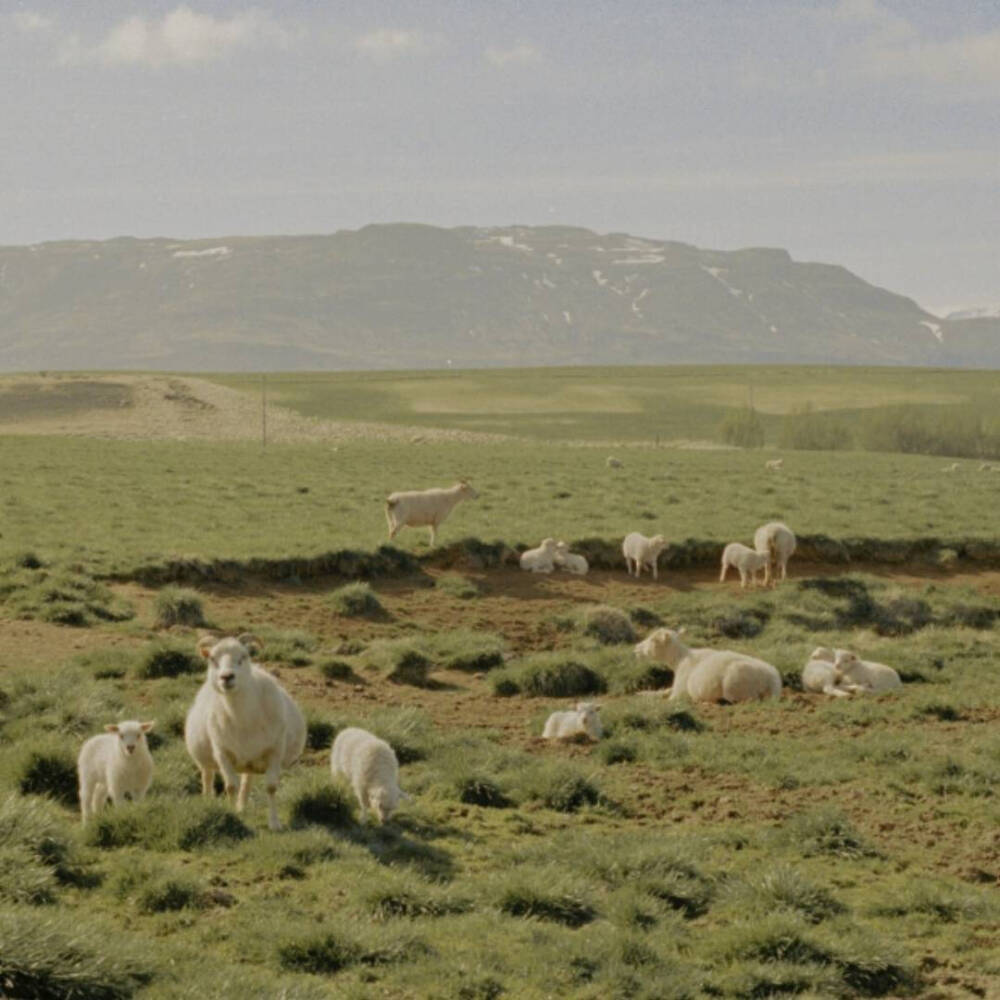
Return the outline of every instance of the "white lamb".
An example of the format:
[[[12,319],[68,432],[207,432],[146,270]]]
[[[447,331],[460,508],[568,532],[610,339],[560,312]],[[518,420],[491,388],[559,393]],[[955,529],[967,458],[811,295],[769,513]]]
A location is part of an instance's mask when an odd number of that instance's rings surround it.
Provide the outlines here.
[[[560,540],[557,544],[554,560],[556,566],[576,575],[586,575],[589,569],[589,564],[584,556],[570,552],[566,542]]]
[[[783,459],[779,458],[780,459],[773,459],[765,461],[765,468],[769,470],[780,470],[783,465]]]
[[[336,737],[331,750],[331,770],[334,777],[341,775],[348,779],[359,802],[361,822],[366,821],[368,807],[374,811],[381,824],[388,820],[402,799],[409,799],[408,795],[398,787],[398,761],[391,746],[368,731],[353,726],[341,731]]]
[[[550,573],[555,569],[558,544],[554,538],[545,538],[538,547],[527,550],[521,554],[519,563],[522,570],[538,573]]]
[[[117,806],[127,794],[134,802],[144,799],[152,780],[153,764],[146,740],[145,734],[153,728],[154,722],[126,721],[105,726],[106,732],[92,737],[83,744],[78,757],[79,798],[83,823],[99,811],[109,797]]]
[[[236,793],[237,775],[242,775],[236,805],[237,812],[245,808],[252,774],[264,774],[271,830],[281,829],[275,797],[282,769],[291,766],[300,756],[305,746],[306,726],[302,713],[276,679],[250,659],[259,649],[256,639],[248,633],[236,638],[202,638],[197,645],[198,652],[207,662],[207,675],[186,717],[184,735],[186,748],[200,769],[203,795],[212,795],[215,770],[222,771],[226,792],[231,801]]]
[[[817,647],[811,654],[802,671],[801,678],[804,692],[821,693],[836,697],[849,697],[853,693],[861,689],[855,685],[845,684],[842,677],[834,663],[835,657],[834,651],[826,647]]]
[[[548,718],[542,734],[544,739],[561,741],[584,738],[595,742],[599,740],[603,733],[602,723],[598,714],[600,706],[589,702],[578,702],[573,710],[552,712]]]
[[[758,571],[766,569],[768,556],[737,542],[727,544],[722,555],[721,565],[720,582],[724,582],[729,568],[734,567],[739,571],[741,589],[746,589],[748,577],[752,584],[756,584]]]
[[[453,508],[464,499],[477,499],[479,495],[466,481],[462,481],[448,488],[433,488],[421,491],[392,492],[386,500],[385,509],[389,530],[389,539],[393,540],[401,528],[407,526],[428,526],[430,530],[430,545],[434,546],[436,542],[436,529],[448,516]]]
[[[838,648],[835,652],[835,666],[843,682],[877,693],[893,690],[902,686],[902,681],[896,670],[884,664],[860,659],[852,652]]]
[[[657,562],[659,554],[667,545],[665,538],[659,534],[652,537],[647,537],[638,532],[632,532],[624,538],[622,549],[629,575],[640,577],[643,566],[651,567],[654,580],[658,579],[658,571]]]
[[[653,654],[651,658],[668,664],[674,671],[674,679],[669,698],[675,700],[685,696],[696,702],[726,702],[731,703],[780,697],[782,685],[780,674],[774,666],[762,660],[733,651],[689,647],[679,639],[685,631],[660,628],[649,637]]]
[[[781,581],[785,581],[787,564],[796,547],[796,538],[791,529],[781,522],[771,522],[758,528],[754,536],[754,550],[766,556],[764,585],[768,586],[772,583],[776,572],[780,569]]]

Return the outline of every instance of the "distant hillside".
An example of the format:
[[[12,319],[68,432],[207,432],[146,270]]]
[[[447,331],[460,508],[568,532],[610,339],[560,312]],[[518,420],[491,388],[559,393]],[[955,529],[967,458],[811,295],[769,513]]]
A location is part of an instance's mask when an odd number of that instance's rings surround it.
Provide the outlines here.
[[[66,242],[0,249],[0,369],[153,369],[236,371],[298,369],[339,369],[673,363],[806,363],[934,365],[1000,368],[1000,318],[938,319],[907,298],[873,286],[838,265],[795,262],[781,249],[703,250],[689,245],[565,227],[456,228],[398,224],[373,226],[326,236],[230,238],[182,242],[123,238],[102,242]]]

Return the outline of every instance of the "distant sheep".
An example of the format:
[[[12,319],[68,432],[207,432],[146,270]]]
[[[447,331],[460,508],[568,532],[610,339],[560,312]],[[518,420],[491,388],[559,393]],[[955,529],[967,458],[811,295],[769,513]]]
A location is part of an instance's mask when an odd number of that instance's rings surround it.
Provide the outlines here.
[[[364,729],[350,726],[336,735],[331,752],[331,770],[334,777],[343,776],[348,779],[359,802],[361,822],[366,822],[368,808],[373,810],[380,823],[386,822],[398,806],[400,800],[410,798],[398,786],[398,763],[395,753],[390,745]]]
[[[586,575],[589,569],[589,564],[584,556],[570,552],[567,543],[560,540],[557,544],[554,562],[557,567],[576,575]]]
[[[538,573],[550,573],[555,569],[558,544],[554,538],[546,538],[535,548],[527,550],[520,555],[519,564],[522,570]]]
[[[943,468],[943,471],[948,472],[953,472],[958,471],[961,463],[954,462],[949,465]]]
[[[241,812],[245,807],[252,774],[264,774],[269,810],[269,825],[272,830],[280,829],[275,797],[282,769],[291,766],[300,756],[305,746],[306,726],[302,713],[276,679],[250,659],[259,650],[253,635],[243,634],[236,638],[202,638],[197,645],[198,652],[207,662],[207,675],[186,717],[184,733],[186,748],[200,769],[203,795],[212,795],[215,770],[222,771],[227,795],[231,801],[236,793],[237,774],[242,776],[235,808]]]
[[[773,459],[765,461],[765,469],[770,470],[780,470],[783,465],[783,459],[779,458],[780,459]]]
[[[754,536],[754,550],[767,556],[764,581],[766,587],[771,584],[777,571],[780,570],[781,581],[785,581],[787,564],[796,547],[796,537],[789,527],[781,522],[771,522],[758,528]]]
[[[609,456],[606,460],[606,464],[609,468],[613,468],[618,469],[623,467],[623,463],[617,457]]]
[[[622,549],[629,575],[634,574],[637,578],[641,576],[641,571],[644,566],[651,568],[654,580],[658,579],[658,571],[657,564],[658,556],[667,544],[664,536],[658,534],[652,537],[647,537],[638,532],[632,532],[624,538]]]
[[[745,589],[748,579],[755,585],[758,571],[766,569],[768,556],[737,542],[727,544],[723,552],[721,562],[720,583],[724,582],[729,568],[734,567],[739,571],[741,589]]]
[[[837,649],[835,653],[835,667],[844,682],[879,693],[902,687],[902,681],[896,670],[884,664],[860,659],[854,653],[847,650]]]
[[[92,737],[84,743],[78,756],[79,801],[84,824],[99,811],[109,798],[118,806],[127,794],[134,802],[144,799],[152,780],[153,762],[148,747],[145,734],[153,728],[154,722],[126,721],[105,726],[106,732]]]
[[[453,508],[463,499],[477,499],[479,495],[466,481],[462,480],[449,488],[434,488],[421,491],[404,491],[391,493],[384,504],[389,530],[389,539],[393,540],[401,528],[407,526],[428,526],[430,531],[430,546],[436,545],[436,529],[448,516]]]
[[[544,739],[560,741],[583,738],[598,742],[603,734],[603,729],[599,714],[599,706],[589,702],[578,702],[573,710],[553,712],[548,718],[542,734]]]
[[[660,628],[648,637],[653,659],[665,663],[674,670],[674,679],[669,698],[675,700],[686,696],[696,702],[725,702],[732,703],[780,697],[782,685],[780,674],[774,666],[762,660],[738,652],[688,647],[681,639],[684,629]]]

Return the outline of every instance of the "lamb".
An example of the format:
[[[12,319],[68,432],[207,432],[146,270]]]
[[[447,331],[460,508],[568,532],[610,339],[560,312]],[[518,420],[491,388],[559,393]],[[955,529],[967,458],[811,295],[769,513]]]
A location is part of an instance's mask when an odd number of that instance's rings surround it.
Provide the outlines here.
[[[609,468],[613,468],[617,469],[623,467],[623,463],[618,459],[610,455],[606,460],[606,464]]]
[[[398,787],[398,761],[391,746],[368,731],[354,726],[343,730],[335,737],[331,752],[331,770],[334,777],[341,775],[349,780],[360,805],[361,821],[366,822],[368,807],[374,811],[380,823],[386,822],[398,806],[400,800],[410,797]]]
[[[540,573],[550,573],[555,569],[558,544],[554,538],[545,538],[538,547],[527,550],[521,554],[519,563],[522,570]]]
[[[242,775],[236,805],[237,812],[245,808],[252,774],[264,774],[269,813],[269,826],[273,831],[281,828],[276,805],[276,793],[282,769],[290,767],[300,756],[305,746],[306,726],[302,713],[276,679],[250,659],[259,649],[256,639],[247,632],[235,638],[203,637],[197,644],[198,653],[207,660],[207,676],[186,716],[184,733],[185,745],[200,771],[203,795],[212,795],[216,769],[222,772],[227,796],[232,801],[236,792],[237,774]]]
[[[144,799],[152,780],[154,762],[149,752],[145,734],[153,728],[154,721],[142,722],[131,720],[105,726],[106,732],[92,737],[84,743],[78,756],[79,798],[83,823],[101,810],[109,797],[117,806],[127,794],[134,802]]]
[[[556,552],[554,556],[554,563],[558,567],[576,575],[586,575],[589,569],[589,564],[584,556],[570,552],[567,543],[559,541],[556,547]]]
[[[721,563],[720,583],[724,582],[729,568],[734,567],[739,571],[741,589],[746,589],[748,576],[751,583],[755,584],[758,570],[766,569],[768,556],[737,542],[727,544],[723,552]]]
[[[572,710],[552,712],[547,720],[542,735],[544,739],[557,741],[583,739],[599,741],[604,731],[598,713],[600,706],[590,702],[578,702]]]
[[[818,647],[811,654],[802,671],[801,678],[804,692],[822,693],[835,697],[849,697],[852,692],[860,689],[853,685],[842,685],[842,678],[834,663],[835,656],[832,650],[825,647]]]
[[[407,526],[428,526],[430,530],[430,546],[436,545],[436,529],[448,516],[453,508],[464,499],[478,499],[479,493],[464,480],[448,488],[434,488],[421,491],[392,492],[386,500],[385,509],[389,530],[389,539],[393,540],[401,528]]]
[[[783,522],[771,522],[758,528],[754,536],[754,548],[757,552],[767,556],[764,580],[765,587],[771,585],[775,572],[780,569],[782,582],[786,579],[786,570],[787,564],[796,547],[795,534]]]
[[[658,579],[657,559],[660,553],[667,545],[665,538],[659,534],[652,537],[647,537],[638,532],[632,532],[624,538],[622,549],[629,575],[634,574],[638,579],[643,566],[651,567],[654,580]]]
[[[773,459],[765,461],[765,469],[770,470],[780,470],[783,465],[783,459],[779,458],[780,459]]]
[[[896,670],[884,664],[860,659],[852,652],[838,648],[835,652],[835,666],[841,678],[851,684],[863,689],[878,693],[896,689],[903,684]]]
[[[674,679],[668,699],[675,700],[685,696],[696,702],[726,702],[731,703],[780,697],[782,685],[780,674],[774,666],[762,660],[734,651],[690,648],[681,640],[684,630],[661,628],[648,637],[653,654],[652,658],[668,664],[674,671]]]

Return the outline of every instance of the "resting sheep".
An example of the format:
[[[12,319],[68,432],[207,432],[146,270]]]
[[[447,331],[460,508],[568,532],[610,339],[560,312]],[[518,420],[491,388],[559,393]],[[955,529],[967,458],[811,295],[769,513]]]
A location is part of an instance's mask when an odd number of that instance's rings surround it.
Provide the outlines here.
[[[731,703],[780,697],[782,684],[777,668],[766,662],[739,652],[689,647],[679,639],[685,631],[660,628],[649,637],[652,658],[665,663],[674,670],[674,679],[669,698],[675,700],[685,696],[696,702],[726,702]]]
[[[79,798],[83,823],[101,809],[109,797],[117,806],[127,794],[135,802],[143,799],[151,783],[153,771],[153,761],[148,749],[145,734],[153,728],[154,721],[142,722],[131,720],[105,726],[106,732],[92,737],[84,743],[78,756]]]
[[[421,491],[392,492],[386,500],[385,509],[389,530],[389,539],[393,540],[401,528],[407,526],[428,526],[430,530],[430,545],[434,546],[436,542],[436,529],[448,516],[453,508],[464,499],[477,499],[479,495],[465,480],[447,488],[433,488]]]
[[[519,565],[522,570],[538,573],[551,573],[555,568],[558,545],[554,538],[545,538],[538,547],[527,550],[520,555]]]
[[[779,458],[780,459],[773,459],[765,461],[765,469],[770,470],[780,470],[783,465],[783,459]]]
[[[900,676],[893,668],[881,663],[863,660],[850,651],[839,649],[835,651],[835,666],[842,680],[859,688],[878,693],[899,688],[902,684]]]
[[[252,774],[264,774],[269,810],[269,825],[272,830],[280,829],[275,796],[282,769],[291,766],[303,752],[306,738],[306,726],[302,713],[276,679],[250,659],[260,649],[253,635],[243,634],[236,638],[202,638],[197,645],[198,652],[207,662],[207,675],[186,717],[184,733],[186,748],[200,770],[203,795],[212,795],[215,770],[222,771],[226,792],[231,801],[236,793],[237,775],[242,775],[236,805],[237,811],[244,811]]]
[[[658,579],[657,559],[661,551],[666,547],[667,543],[663,536],[658,534],[650,538],[645,536],[638,532],[632,532],[624,538],[622,549],[629,575],[634,574],[637,578],[641,576],[642,566],[651,567],[654,580]]]
[[[854,692],[861,689],[854,685],[843,685],[843,679],[834,663],[835,655],[833,651],[825,647],[817,647],[811,654],[802,671],[801,679],[804,692],[821,693],[836,697],[848,697]]]
[[[766,568],[768,556],[737,542],[727,544],[723,552],[721,563],[720,583],[724,582],[729,568],[734,567],[739,571],[741,590],[746,588],[748,576],[751,583],[755,584],[758,571]]]
[[[770,585],[773,581],[775,573],[780,569],[782,582],[786,579],[786,570],[787,564],[796,547],[795,534],[783,522],[771,522],[758,528],[754,536],[754,550],[766,556],[764,586]]]
[[[586,575],[589,569],[589,564],[584,556],[570,552],[567,543],[559,541],[556,547],[556,552],[554,556],[554,563],[558,567],[576,575]]]
[[[359,802],[361,822],[366,822],[369,807],[374,811],[380,823],[387,821],[396,809],[401,799],[410,798],[398,786],[398,761],[391,746],[368,731],[354,726],[337,733],[331,752],[331,770],[334,777],[343,776],[348,779]]]
[[[552,712],[546,721],[542,736],[547,740],[566,740],[584,739],[599,741],[603,733],[603,727],[598,714],[599,706],[589,702],[578,702],[573,710]]]

